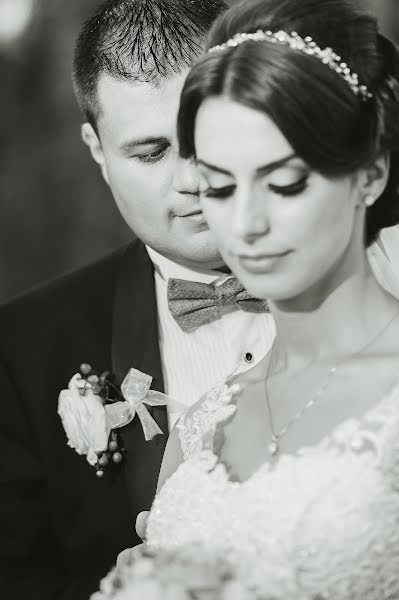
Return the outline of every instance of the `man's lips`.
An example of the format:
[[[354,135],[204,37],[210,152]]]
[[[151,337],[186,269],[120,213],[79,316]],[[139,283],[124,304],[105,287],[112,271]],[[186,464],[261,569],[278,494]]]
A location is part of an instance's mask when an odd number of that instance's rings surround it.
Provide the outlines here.
[[[185,218],[197,216],[202,215],[202,210],[198,209],[195,210],[187,213],[175,215],[181,218]]]

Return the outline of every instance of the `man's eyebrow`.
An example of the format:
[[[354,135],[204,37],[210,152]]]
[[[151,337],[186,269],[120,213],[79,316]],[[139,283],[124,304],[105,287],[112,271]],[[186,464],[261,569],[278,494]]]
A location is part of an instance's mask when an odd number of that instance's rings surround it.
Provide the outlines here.
[[[163,136],[159,137],[147,136],[149,137],[138,138],[126,141],[120,144],[119,149],[122,151],[126,152],[134,150],[142,146],[154,145],[166,143],[169,143],[168,139]]]
[[[261,166],[256,169],[256,175],[265,175],[279,168],[291,160],[298,157],[295,153],[291,153],[291,154],[282,158],[267,164]],[[225,175],[232,176],[231,172],[225,169],[215,165],[213,165],[201,159],[196,159],[196,165],[202,165],[210,170],[220,173]]]

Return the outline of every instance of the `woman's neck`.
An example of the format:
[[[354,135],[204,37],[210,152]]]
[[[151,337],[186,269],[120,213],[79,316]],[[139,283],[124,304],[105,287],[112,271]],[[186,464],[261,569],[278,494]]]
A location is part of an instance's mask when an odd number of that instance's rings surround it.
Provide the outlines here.
[[[302,296],[288,301],[271,303],[271,308],[276,324],[276,339],[273,352],[280,367],[292,369],[301,368],[320,360],[335,360],[359,350],[381,330],[398,309],[396,300],[381,288],[374,276],[366,259],[354,270],[343,269]]]

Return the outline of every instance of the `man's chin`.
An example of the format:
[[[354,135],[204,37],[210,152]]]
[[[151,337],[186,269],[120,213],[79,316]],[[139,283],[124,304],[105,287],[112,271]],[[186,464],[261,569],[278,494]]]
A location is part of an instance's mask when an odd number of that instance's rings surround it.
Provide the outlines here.
[[[202,212],[194,213],[193,214],[181,217],[175,216],[175,222],[176,226],[180,229],[188,230],[194,234],[209,231],[209,227],[205,220]]]
[[[199,269],[208,270],[222,270],[225,264],[220,254],[213,241],[213,237],[208,230],[199,235],[191,235],[178,246],[173,249],[173,255],[169,257],[176,262]]]
[[[222,269],[225,264],[216,245],[214,237],[206,225],[202,230],[183,227],[176,227],[173,220],[172,225],[167,231],[160,232],[158,236],[148,237],[137,235],[147,246],[172,261],[185,266],[202,271],[217,270]]]

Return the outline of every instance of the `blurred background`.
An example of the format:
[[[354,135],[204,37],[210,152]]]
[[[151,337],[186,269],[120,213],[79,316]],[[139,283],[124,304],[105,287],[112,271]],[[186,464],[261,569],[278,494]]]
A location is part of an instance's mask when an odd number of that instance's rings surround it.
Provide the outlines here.
[[[87,150],[80,140],[80,116],[73,94],[70,75],[73,43],[82,22],[98,4],[100,0],[0,0],[0,303],[40,282],[87,263],[123,243],[130,235],[115,206],[111,196]],[[399,43],[399,0],[360,0],[379,16],[382,30]]]

